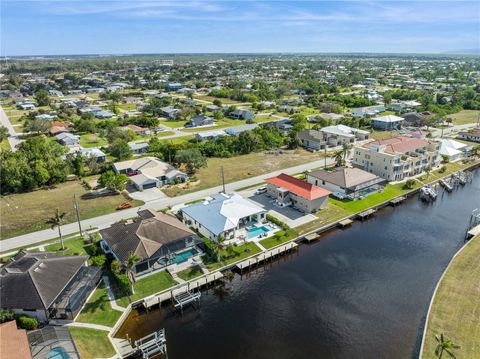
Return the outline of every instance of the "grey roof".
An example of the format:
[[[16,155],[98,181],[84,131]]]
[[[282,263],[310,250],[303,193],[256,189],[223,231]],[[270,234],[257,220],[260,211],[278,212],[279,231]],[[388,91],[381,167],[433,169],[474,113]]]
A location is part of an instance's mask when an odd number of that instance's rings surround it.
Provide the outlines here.
[[[167,248],[175,247],[176,242],[183,244],[185,239],[196,234],[176,218],[170,215],[154,212],[150,210],[139,211],[139,217],[132,221],[113,224],[111,227],[99,231],[102,237],[121,262],[127,261],[131,254],[135,254],[142,260],[155,256],[159,251],[163,252],[169,250]]]
[[[323,181],[334,184],[342,188],[350,188],[355,187],[364,183],[379,179],[379,177],[375,175],[365,171],[358,168],[353,168],[339,167],[330,172],[323,170],[318,170],[310,172],[309,175],[310,176]]]
[[[297,133],[297,137],[302,140],[306,140],[314,142],[324,142],[324,137],[322,132],[315,130],[308,129],[306,130],[300,131]]]
[[[237,135],[241,133],[242,132],[252,130],[258,127],[258,124],[254,124],[249,124],[241,125],[229,128],[226,129],[225,132],[230,135]]]
[[[60,256],[54,253],[46,252],[41,252],[29,253],[21,252],[13,258],[1,269],[0,276],[0,302],[2,308],[21,309],[48,309],[58,296],[84,265],[88,257],[86,256]]]

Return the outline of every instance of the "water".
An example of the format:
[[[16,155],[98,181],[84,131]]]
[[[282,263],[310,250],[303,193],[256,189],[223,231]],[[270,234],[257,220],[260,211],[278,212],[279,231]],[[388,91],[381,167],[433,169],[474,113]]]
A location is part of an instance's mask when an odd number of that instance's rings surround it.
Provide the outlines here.
[[[452,256],[462,245],[467,224],[472,210],[480,205],[480,170],[476,170],[474,182],[447,194],[440,189],[437,201],[429,206],[414,198],[399,207],[382,209],[373,220],[358,222],[346,230],[336,230],[323,235],[323,239],[311,245],[301,245],[298,252],[241,277],[237,275],[232,282],[203,293],[199,310],[191,308],[185,310],[183,316],[173,313],[169,306],[144,314],[132,315],[121,329],[120,336],[127,334],[134,339],[160,328],[166,328],[169,358],[337,358],[412,358],[417,356],[425,316],[435,285]]]
[[[248,230],[247,233],[248,238],[252,238],[268,232],[269,232],[269,229],[266,227],[265,226],[257,227],[254,226],[254,227]]]
[[[190,249],[188,250],[175,255],[174,261],[177,265],[186,261],[190,258],[194,256],[198,253],[197,250],[193,249]]]

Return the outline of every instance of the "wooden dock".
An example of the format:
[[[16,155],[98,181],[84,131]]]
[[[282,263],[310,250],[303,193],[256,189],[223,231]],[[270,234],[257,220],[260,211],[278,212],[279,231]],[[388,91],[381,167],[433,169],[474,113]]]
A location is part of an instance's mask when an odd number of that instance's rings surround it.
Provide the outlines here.
[[[405,196],[400,196],[393,199],[389,202],[390,205],[395,206],[396,206],[406,201],[407,197]]]
[[[372,208],[357,214],[357,218],[363,221],[364,220],[373,217],[377,211],[377,210]]]
[[[308,242],[309,243],[316,240],[320,238],[320,235],[316,233],[313,233],[309,234],[304,237],[304,241]]]
[[[349,226],[352,225],[353,221],[354,220],[349,219],[345,219],[343,220],[339,222],[338,221],[338,225],[340,228],[344,228]]]
[[[290,242],[285,244],[266,251],[259,254],[251,258],[241,262],[237,263],[236,266],[240,271],[242,271],[256,265],[261,264],[261,263],[290,251],[295,249],[299,246],[294,242]]]

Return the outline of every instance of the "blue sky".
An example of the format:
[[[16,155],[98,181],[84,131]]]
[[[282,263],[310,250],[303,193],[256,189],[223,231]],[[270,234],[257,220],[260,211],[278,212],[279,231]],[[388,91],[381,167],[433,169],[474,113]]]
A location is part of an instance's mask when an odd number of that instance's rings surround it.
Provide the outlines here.
[[[1,55],[115,54],[132,53],[258,52],[439,52],[480,47],[480,1],[417,1],[413,2],[373,1],[187,1],[180,0],[170,1],[156,0],[79,1],[1,0]]]

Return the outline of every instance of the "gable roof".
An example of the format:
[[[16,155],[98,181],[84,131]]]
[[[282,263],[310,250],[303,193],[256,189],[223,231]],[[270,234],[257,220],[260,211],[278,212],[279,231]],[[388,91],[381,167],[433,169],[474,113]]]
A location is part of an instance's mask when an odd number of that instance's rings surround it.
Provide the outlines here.
[[[139,216],[134,221],[117,223],[106,229],[100,231],[102,239],[106,241],[110,248],[121,262],[127,261],[130,254],[135,254],[142,260],[152,257],[156,252],[166,245],[192,236],[195,233],[173,216],[148,210],[139,211]]]
[[[406,120],[403,118],[398,116],[392,115],[385,115],[387,116],[382,116],[373,118],[372,120],[374,121],[387,123],[400,122]]]
[[[275,186],[287,189],[288,191],[306,199],[311,200],[317,199],[323,197],[327,196],[332,193],[325,189],[319,187],[307,182],[286,174],[282,172],[279,176],[273,177],[265,179],[265,182],[275,185]]]
[[[309,175],[317,179],[334,184],[342,188],[349,188],[354,187],[367,182],[372,181],[380,178],[373,174],[363,170],[356,168],[339,167],[330,172],[323,170],[318,170],[310,172]]]
[[[22,252],[13,258],[1,269],[0,276],[0,301],[3,308],[9,308],[46,309],[50,307],[54,301],[76,274],[84,265],[88,257],[86,256],[60,256],[54,253],[48,252],[28,253]]]

